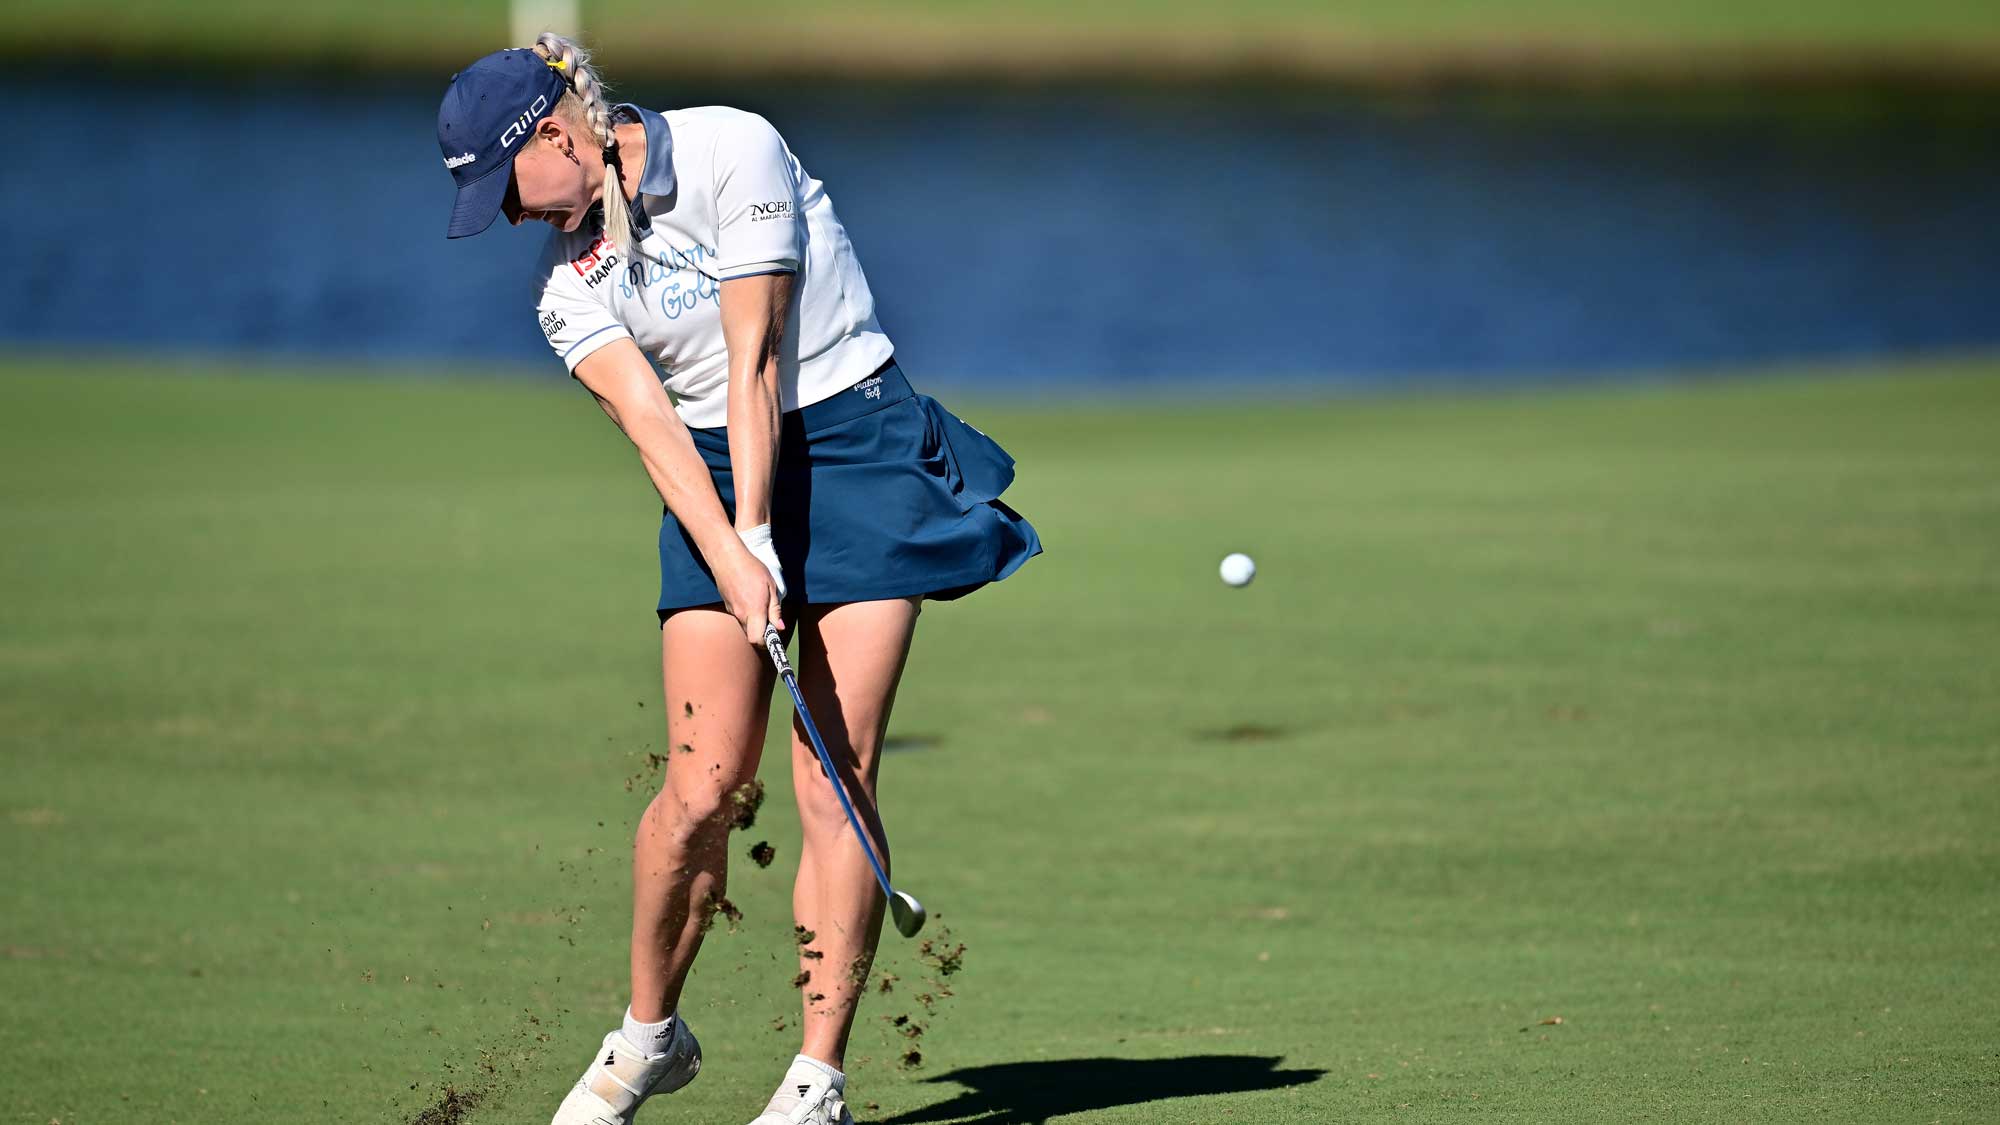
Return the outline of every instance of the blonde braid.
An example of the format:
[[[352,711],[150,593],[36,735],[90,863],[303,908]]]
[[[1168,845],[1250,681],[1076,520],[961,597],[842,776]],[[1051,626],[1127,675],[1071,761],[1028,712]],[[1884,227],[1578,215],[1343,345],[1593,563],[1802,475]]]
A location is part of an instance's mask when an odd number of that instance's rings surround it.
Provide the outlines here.
[[[620,160],[606,87],[589,61],[589,51],[573,41],[554,32],[543,32],[532,47],[541,57],[558,65],[571,87],[558,104],[557,113],[573,123],[588,128],[603,149],[606,174],[602,197],[605,236],[629,263],[642,258],[633,235],[630,203],[624,195],[620,174]]]

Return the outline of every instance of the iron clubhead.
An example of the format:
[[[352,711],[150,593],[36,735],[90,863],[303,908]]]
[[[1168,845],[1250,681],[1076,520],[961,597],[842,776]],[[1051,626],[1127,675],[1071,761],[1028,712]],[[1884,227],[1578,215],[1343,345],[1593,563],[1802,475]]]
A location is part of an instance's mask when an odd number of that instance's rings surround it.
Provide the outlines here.
[[[914,897],[905,892],[897,891],[892,893],[889,899],[889,908],[896,928],[905,937],[913,937],[920,931],[926,920],[927,916],[924,908]]]

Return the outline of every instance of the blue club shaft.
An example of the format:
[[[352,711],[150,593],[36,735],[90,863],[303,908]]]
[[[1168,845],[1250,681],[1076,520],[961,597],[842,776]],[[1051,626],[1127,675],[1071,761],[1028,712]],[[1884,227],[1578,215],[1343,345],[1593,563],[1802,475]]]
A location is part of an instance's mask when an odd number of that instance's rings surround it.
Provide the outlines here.
[[[850,800],[832,759],[813,721],[793,671],[784,655],[782,642],[775,629],[767,629],[765,645],[793,699],[796,711],[822,766],[822,770],[838,796],[843,809],[886,896],[893,897],[895,893],[868,834]]]

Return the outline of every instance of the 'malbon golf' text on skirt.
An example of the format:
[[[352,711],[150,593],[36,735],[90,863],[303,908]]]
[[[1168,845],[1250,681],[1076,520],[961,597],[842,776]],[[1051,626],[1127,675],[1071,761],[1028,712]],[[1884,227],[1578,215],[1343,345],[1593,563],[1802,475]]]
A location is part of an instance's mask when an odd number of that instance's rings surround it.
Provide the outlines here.
[[[916,597],[950,599],[1007,576],[1042,549],[1031,524],[998,498],[1014,477],[1012,458],[995,442],[911,387],[893,360],[877,373],[830,398],[783,415],[771,511],[774,542],[788,587],[787,606]],[[659,534],[661,620],[675,609],[721,602],[709,567],[678,520],[667,510]],[[689,428],[727,511],[734,518],[734,493],[726,427]]]

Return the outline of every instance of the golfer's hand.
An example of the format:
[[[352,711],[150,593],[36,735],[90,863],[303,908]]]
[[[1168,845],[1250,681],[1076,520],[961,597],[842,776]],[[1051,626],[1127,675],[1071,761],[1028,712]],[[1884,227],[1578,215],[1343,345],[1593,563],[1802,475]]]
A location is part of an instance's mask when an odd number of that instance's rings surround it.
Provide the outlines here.
[[[734,553],[725,567],[716,568],[715,575],[727,609],[745,628],[746,641],[754,645],[763,646],[766,622],[780,629],[784,628],[781,606],[786,590],[779,562],[771,541],[767,524],[738,533],[743,550]]]

